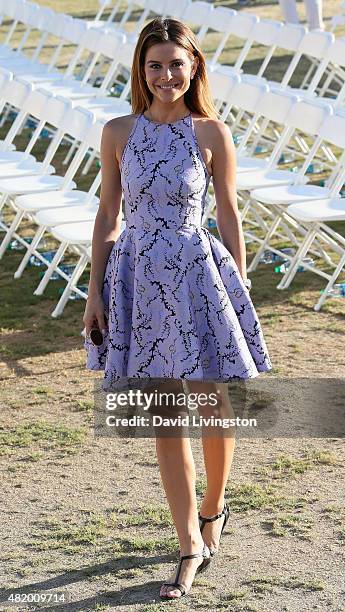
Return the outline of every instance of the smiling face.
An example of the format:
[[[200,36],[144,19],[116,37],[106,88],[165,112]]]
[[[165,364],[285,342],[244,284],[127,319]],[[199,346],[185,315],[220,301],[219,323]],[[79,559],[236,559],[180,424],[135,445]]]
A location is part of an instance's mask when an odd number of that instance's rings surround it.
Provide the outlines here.
[[[190,81],[194,74],[197,68],[197,58],[192,58],[185,49],[170,41],[169,42],[156,44],[149,48],[146,54],[144,69],[144,76],[148,87],[151,93],[162,102],[172,102],[183,96],[190,86]]]

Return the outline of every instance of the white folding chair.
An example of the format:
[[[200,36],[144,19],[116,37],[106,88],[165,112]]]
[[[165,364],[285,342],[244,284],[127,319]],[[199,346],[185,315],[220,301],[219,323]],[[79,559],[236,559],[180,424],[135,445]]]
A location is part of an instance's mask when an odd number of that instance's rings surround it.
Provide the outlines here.
[[[66,73],[70,74],[70,65],[74,66],[75,57],[79,55],[79,43],[82,36],[87,28],[86,24],[82,21],[63,14],[57,14],[52,11],[46,11],[41,14],[40,10],[37,6],[30,3],[24,3],[27,11],[26,20],[33,26],[44,28],[44,40],[41,39],[31,60],[12,52],[12,55],[6,58],[6,67],[16,73],[16,75],[22,75],[32,81],[42,83],[48,81],[61,80],[65,74],[60,70],[52,70],[56,65],[60,52],[65,43],[65,32],[68,31],[68,43],[78,45],[66,69]],[[48,34],[53,34],[60,38],[60,42],[49,63],[43,64],[38,61],[38,55]]]
[[[280,31],[276,47],[294,51],[294,54],[287,68],[280,81],[273,81],[268,78],[269,87],[288,88],[293,89],[295,93],[301,96],[308,97],[315,96],[315,91],[322,77],[325,73],[328,62],[327,56],[335,40],[333,33],[321,31],[307,31],[301,26],[293,24],[284,24]],[[310,67],[302,79],[296,82],[298,75],[298,69],[303,58],[307,59],[310,63]],[[296,80],[293,87],[289,85],[292,79]],[[260,77],[252,75],[253,80]],[[267,70],[268,62],[265,68]]]
[[[309,229],[304,241],[301,245],[295,256],[291,261],[290,266],[287,271],[283,286],[278,286],[278,288],[287,288],[291,283],[301,265],[311,271],[328,280],[327,284],[314,307],[314,311],[319,311],[327,298],[334,296],[334,290],[337,280],[344,270],[345,264],[345,240],[343,235],[330,227],[329,222],[333,224],[338,221],[344,223],[345,219],[345,198],[334,198],[325,200],[314,201],[312,206],[309,202],[290,205],[287,210],[288,214],[298,221],[307,225]],[[328,274],[324,271],[316,267],[310,267],[304,263],[304,259],[311,248],[313,243],[316,238],[321,239],[327,236],[327,247],[330,248],[330,239],[333,243],[333,249],[339,254],[339,259],[332,274]]]
[[[0,5],[0,12],[2,16],[2,22],[4,17],[9,18],[12,22],[5,37],[4,42],[0,46],[0,52],[5,54],[7,53],[10,55],[13,51],[11,44],[11,40],[16,30],[18,25],[21,21],[21,15],[25,9],[26,2],[22,0],[13,0],[11,3],[6,0],[1,0]],[[26,31],[25,28],[21,38],[26,37]],[[19,46],[22,46],[20,40],[19,42]]]

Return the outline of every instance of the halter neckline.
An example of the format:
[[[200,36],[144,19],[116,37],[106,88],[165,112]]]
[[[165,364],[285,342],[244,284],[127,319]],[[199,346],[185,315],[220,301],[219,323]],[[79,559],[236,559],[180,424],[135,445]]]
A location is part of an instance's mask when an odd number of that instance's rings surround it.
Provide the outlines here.
[[[156,125],[174,125],[181,122],[190,117],[191,117],[191,112],[188,113],[188,114],[181,118],[173,122],[158,122],[150,119],[144,115],[144,111],[142,114],[142,115],[146,121],[147,121]]]

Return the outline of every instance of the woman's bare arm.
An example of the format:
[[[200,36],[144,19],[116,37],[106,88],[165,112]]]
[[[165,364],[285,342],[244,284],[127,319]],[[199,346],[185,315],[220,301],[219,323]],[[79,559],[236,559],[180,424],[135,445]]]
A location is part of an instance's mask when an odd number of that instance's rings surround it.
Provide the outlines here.
[[[101,160],[102,176],[100,202],[95,221],[92,243],[92,255],[87,304],[83,320],[88,334],[96,321],[100,330],[106,329],[106,324],[104,318],[104,306],[102,298],[102,287],[106,265],[112,248],[120,233],[122,215],[121,206],[122,192],[120,172],[116,151],[117,134],[120,128],[119,121],[115,119],[108,122],[103,129],[101,144]]]
[[[236,153],[235,148],[231,134],[227,125],[221,121],[212,120],[212,156],[213,182],[216,200],[216,204],[217,226],[224,245],[232,255],[236,263],[242,277],[245,281],[247,277],[246,268],[246,250],[242,227],[242,223],[237,203],[236,180]]]

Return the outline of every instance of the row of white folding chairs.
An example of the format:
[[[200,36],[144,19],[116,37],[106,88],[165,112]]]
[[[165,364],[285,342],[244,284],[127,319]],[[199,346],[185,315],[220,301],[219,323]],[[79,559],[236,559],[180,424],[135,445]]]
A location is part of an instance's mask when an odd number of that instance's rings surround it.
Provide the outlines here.
[[[203,24],[199,33],[202,42],[208,28],[225,33],[209,63],[210,68],[216,66],[221,53],[227,43],[229,36],[233,35],[244,40],[245,44],[236,61],[233,70],[240,70],[253,44],[260,44],[266,46],[268,50],[258,71],[258,76],[262,75],[266,70],[275,50],[279,47],[294,53],[293,58],[282,80],[282,84],[286,85],[291,79],[302,55],[320,60],[324,57],[334,39],[333,35],[329,33],[307,33],[304,27],[298,26],[284,25],[280,22],[269,20],[259,20],[256,16],[234,11],[225,7],[215,7],[211,4],[203,2],[188,3],[188,12],[183,16],[188,23],[196,14]],[[29,27],[33,27],[35,20],[38,28],[43,27],[44,20],[38,18],[38,14],[45,12],[49,23],[57,24],[56,34],[68,32],[69,40],[78,45],[77,49],[66,71],[67,77],[72,74],[82,50],[87,48],[94,53],[96,31],[83,21],[76,19],[72,20],[73,27],[61,27],[65,19],[72,19],[60,13],[52,20],[52,12],[48,9],[40,9],[35,4],[20,0],[14,0],[17,5],[17,12],[21,15],[21,19],[29,21]],[[176,1],[171,6],[171,11],[176,9]],[[90,77],[90,65],[85,74]],[[155,2],[156,11],[160,8],[159,3]],[[161,9],[166,8],[166,0],[162,4]],[[19,10],[21,3],[26,10]],[[54,54],[55,63],[59,54]],[[90,63],[94,67],[95,57]],[[49,69],[51,73],[52,66],[50,61]],[[40,42],[37,48],[43,48]],[[31,7],[33,15],[29,16]],[[62,76],[58,72],[57,79]],[[24,44],[19,44],[20,50]],[[99,39],[96,44],[100,44]]]
[[[73,214],[73,221],[94,218],[96,213],[94,195],[99,185],[100,177],[99,173],[90,191],[92,211],[88,207],[89,202],[86,195],[75,190],[71,192],[66,177],[64,181],[59,177],[47,176],[53,170],[50,164],[58,146],[62,142],[62,138],[66,133],[66,125],[62,123],[59,134],[53,141],[54,145],[49,147],[43,163],[37,164],[31,155],[31,151],[41,131],[47,122],[55,125],[54,121],[60,125],[61,111],[63,99],[58,98],[56,103],[51,95],[43,90],[35,91],[33,85],[20,79],[11,80],[11,74],[2,72],[1,90],[7,101],[21,109],[4,142],[1,161],[0,175],[9,177],[2,180],[1,187],[3,194],[1,205],[5,205],[6,199],[15,208],[16,214],[10,226],[6,227],[2,222],[2,229],[7,232],[0,249],[0,257],[4,254],[11,239],[15,238],[26,244],[17,232],[20,223],[25,214],[32,214],[41,208],[68,204],[74,208],[69,208],[69,214]],[[24,153],[16,152],[11,154],[8,150],[14,137],[28,116],[38,119],[38,125]],[[30,258],[35,252],[41,233],[40,231],[29,247],[25,256],[15,275],[16,279],[21,275]],[[86,136],[74,129],[68,129],[68,133],[73,136],[78,142],[82,141],[84,151],[90,147],[99,152],[98,142],[94,145]],[[84,155],[76,154],[78,164],[74,160],[68,172],[68,181],[72,179]],[[56,222],[61,220],[58,212],[53,221]],[[236,103],[240,103],[240,92],[237,93]],[[248,89],[243,94],[243,100],[248,96]],[[47,199],[46,190],[53,190]],[[55,116],[49,112],[50,108],[54,109]],[[49,99],[53,100],[51,106],[47,103]],[[64,220],[72,220],[67,215]],[[59,192],[54,192],[61,185]],[[68,190],[63,196],[61,192]],[[45,283],[41,283],[39,291]]]
[[[253,113],[253,118],[247,128],[246,133],[243,137],[239,148],[239,152],[243,153],[244,145],[246,145],[251,134],[260,115],[260,109],[263,105],[259,103],[263,92],[267,91],[267,85],[254,82],[249,78],[234,75],[222,74],[214,72],[210,76],[213,94],[225,104],[225,109],[222,114],[222,119],[226,120],[233,105],[242,108],[247,112]],[[129,108],[125,108],[120,105],[117,107],[114,100],[114,104],[110,107],[103,109],[102,116],[104,120],[117,116],[128,114]],[[240,156],[239,161],[239,171],[262,167],[263,161],[256,158],[251,164],[246,158],[243,164]],[[267,122],[273,119],[280,111],[279,107],[272,108],[268,105],[263,107],[263,116]],[[10,88],[8,100],[12,106],[20,108],[24,103],[20,96],[16,99],[16,89]],[[9,79],[8,73],[3,71],[2,76],[3,81],[1,89],[4,94],[5,91],[6,79]],[[13,137],[12,133],[12,138],[6,137],[6,146],[12,145]],[[255,144],[259,143],[260,132],[262,128],[256,136]],[[278,131],[277,139],[281,142],[281,138]],[[279,123],[283,124],[283,117]],[[77,105],[79,101],[73,101]],[[19,120],[19,127],[21,124],[21,120]]]
[[[299,62],[303,55],[311,59],[311,68],[301,83],[301,87],[306,87],[315,67],[325,56],[334,40],[333,34],[321,32],[314,32],[315,36],[306,36],[307,32],[303,26],[287,24],[267,19],[260,20],[257,16],[240,12],[221,6],[215,7],[212,3],[200,2],[171,1],[164,0],[153,2],[129,2],[127,10],[117,24],[119,30],[128,19],[131,11],[137,9],[138,4],[144,9],[143,14],[147,19],[149,11],[154,10],[159,13],[180,18],[188,23],[200,26],[198,33],[199,40],[203,42],[208,30],[224,33],[209,63],[210,68],[216,65],[224,48],[229,42],[229,37],[233,35],[237,38],[245,39],[245,43],[235,63],[234,70],[240,70],[253,44],[267,46],[267,52],[262,61],[257,73],[259,77],[266,71],[276,49],[283,49],[293,53],[292,59],[282,80],[283,84],[288,84]],[[135,33],[142,26],[144,19],[139,19]],[[103,22],[105,29],[114,17],[114,12],[107,22]],[[322,67],[318,73],[322,75]],[[117,9],[121,6],[117,3]]]
[[[91,242],[93,223],[97,213],[99,200],[96,195],[101,179],[101,171],[98,172],[87,193],[76,189],[73,180],[89,149],[100,152],[100,144],[104,121],[95,121],[94,114],[81,108],[73,108],[71,101],[51,94],[51,92],[35,86],[20,78],[14,79],[10,72],[0,71],[0,88],[3,98],[2,107],[6,100],[21,109],[4,141],[0,153],[0,190],[2,194],[0,208],[9,205],[15,212],[12,222],[7,226],[3,219],[0,223],[0,227],[5,234],[0,247],[0,258],[4,255],[12,239],[18,240],[27,250],[14,276],[19,279],[33,255],[48,267],[46,273],[37,288],[34,294],[42,294],[51,275],[50,271],[55,270],[68,282],[69,276],[57,265],[67,247],[77,254]],[[88,233],[81,231],[71,241],[61,245],[52,262],[46,259],[37,249],[46,231],[61,223],[68,225],[82,222]],[[50,176],[54,169],[50,164],[59,147],[66,142],[66,136],[72,136],[78,143],[78,147],[73,151],[74,157],[65,177]],[[37,119],[38,124],[24,152],[9,150],[12,140],[28,117]],[[46,152],[43,162],[37,163],[31,153],[33,147],[43,129],[49,124],[55,127],[56,133]],[[20,235],[19,227],[24,217],[39,225],[31,243]]]
[[[45,82],[47,87],[56,94],[79,100],[85,98],[83,103],[87,108],[106,107],[113,102],[105,98],[106,87],[111,81],[111,76],[116,70],[120,63],[127,68],[128,78],[130,73],[130,67],[134,46],[134,40],[117,39],[113,33],[105,36],[94,30],[86,30],[85,41],[80,44],[69,65],[64,78],[72,74],[84,45],[93,40],[94,48],[94,56],[88,67],[81,82],[61,81],[61,73],[47,74],[45,67],[42,72],[28,71],[28,67],[15,62],[8,66],[23,75],[34,82]],[[259,31],[257,35],[251,36],[252,40],[260,38],[260,30],[266,44],[272,43],[270,50],[259,71],[259,77],[266,68],[279,34],[280,45],[298,48],[281,83],[282,88],[287,86],[303,54],[319,58],[323,58],[315,75],[306,91],[306,95],[313,95],[317,86],[325,71],[330,63],[341,65],[345,61],[344,46],[344,41],[338,41],[335,45],[331,35],[321,32],[302,33],[299,26],[284,26],[278,22],[260,22],[251,29]],[[113,57],[112,64],[100,88],[92,88],[87,82],[101,52],[100,47],[104,53]],[[129,93],[130,80],[129,77],[120,97],[120,101],[129,111],[130,107],[126,100]],[[339,91],[335,104],[342,104],[345,94],[345,85]],[[231,73],[240,69],[243,58],[234,68],[226,68]],[[323,87],[323,92],[327,90],[330,80],[329,78]],[[217,65],[210,64],[210,70],[219,69]],[[81,24],[80,20],[73,20],[74,24]],[[29,2],[24,5],[36,7]],[[97,98],[94,102],[90,96]],[[243,19],[243,14],[238,14]],[[53,79],[51,83],[48,79]],[[24,0],[15,0],[19,2]]]
[[[269,89],[264,85],[257,85],[244,77],[242,80],[237,76],[230,77],[226,75],[222,81],[218,81],[218,86],[223,90],[223,94],[229,114],[232,105],[242,107],[247,111],[254,113],[252,121],[247,127],[247,131],[242,140],[239,149],[239,153],[245,152],[245,146],[253,128],[260,117],[267,121],[275,120],[277,123],[284,124],[285,118],[284,111],[284,96],[274,98],[274,104],[262,103],[264,93]],[[8,98],[13,106],[17,106],[22,109],[14,125],[11,129],[5,141],[6,148],[12,143],[15,134],[23,122],[23,114],[29,114],[29,109],[21,95],[20,87],[17,81],[17,87],[10,88]],[[256,157],[251,158],[239,155],[238,162],[238,168],[239,172],[245,172],[258,170],[269,166],[270,164]],[[108,115],[103,115],[104,120],[111,118],[115,115],[115,110],[108,111]],[[2,89],[5,93],[5,82],[6,74],[2,73]],[[282,146],[283,140],[279,134],[278,141],[278,148]],[[243,182],[239,176],[240,188]],[[273,159],[276,160],[277,156],[273,152]],[[223,112],[223,121],[227,118]],[[33,173],[29,167],[27,173]],[[285,99],[290,99],[289,94]],[[280,98],[280,104],[276,103]],[[33,144],[34,139],[30,140]],[[290,172],[287,176],[291,177]]]
[[[127,83],[120,97],[116,98],[97,95],[93,98],[88,97],[87,89],[84,94],[82,86],[78,84],[76,92],[73,88],[73,94],[70,86],[56,84],[44,81],[44,86],[49,88],[52,92],[59,95],[63,95],[74,100],[76,104],[81,104],[97,113],[99,117],[108,116],[110,110],[115,114],[123,114],[130,113],[130,105],[126,99],[129,88],[130,80],[128,79]],[[134,42],[127,45],[119,44],[121,56],[118,56],[122,64],[128,67],[128,73],[130,70],[130,65]],[[333,55],[329,58],[327,54],[324,61],[332,60],[344,63],[345,54],[343,53],[344,49],[344,41],[338,40],[332,47]],[[227,74],[233,75],[234,71],[230,70],[226,67],[219,66],[210,72],[211,82],[217,82],[217,77],[223,81]],[[315,48],[318,48],[317,41],[317,37],[318,33],[310,33]],[[340,103],[341,99],[345,92],[344,86],[335,102]],[[37,83],[34,75],[24,75],[27,79]],[[219,100],[219,94],[214,92],[215,97]],[[312,95],[312,88],[309,88],[308,93]],[[313,79],[314,83],[314,88],[318,80]],[[102,88],[96,90],[98,94]],[[258,83],[258,78],[253,80]],[[70,158],[66,158],[66,163],[69,159]],[[116,37],[112,35],[113,40]],[[119,42],[123,43],[123,39]]]
[[[31,58],[27,58],[21,51],[21,44],[17,51],[13,51],[6,45],[0,46],[0,64],[35,83],[46,83],[60,95],[66,95],[72,99],[79,98],[104,97],[116,78],[116,72],[121,63],[131,64],[134,48],[134,41],[131,41],[119,32],[106,34],[92,29],[88,29],[82,21],[73,19],[66,15],[60,14],[56,19],[52,10],[45,9],[46,27],[45,34],[50,31],[55,33],[62,40],[56,49],[58,51],[65,38],[62,32],[68,31],[73,33],[69,36],[77,46],[64,72],[54,69],[59,55],[56,51],[48,64],[41,64],[38,60],[37,51]],[[94,87],[89,84],[95,66],[102,56],[110,63],[106,72],[102,76],[102,82],[100,87]],[[86,48],[90,53],[89,62],[83,78],[78,80],[74,74],[82,53]],[[123,94],[124,98],[128,95],[129,85]],[[42,40],[38,47],[42,47]],[[26,3],[29,7],[32,3]]]

